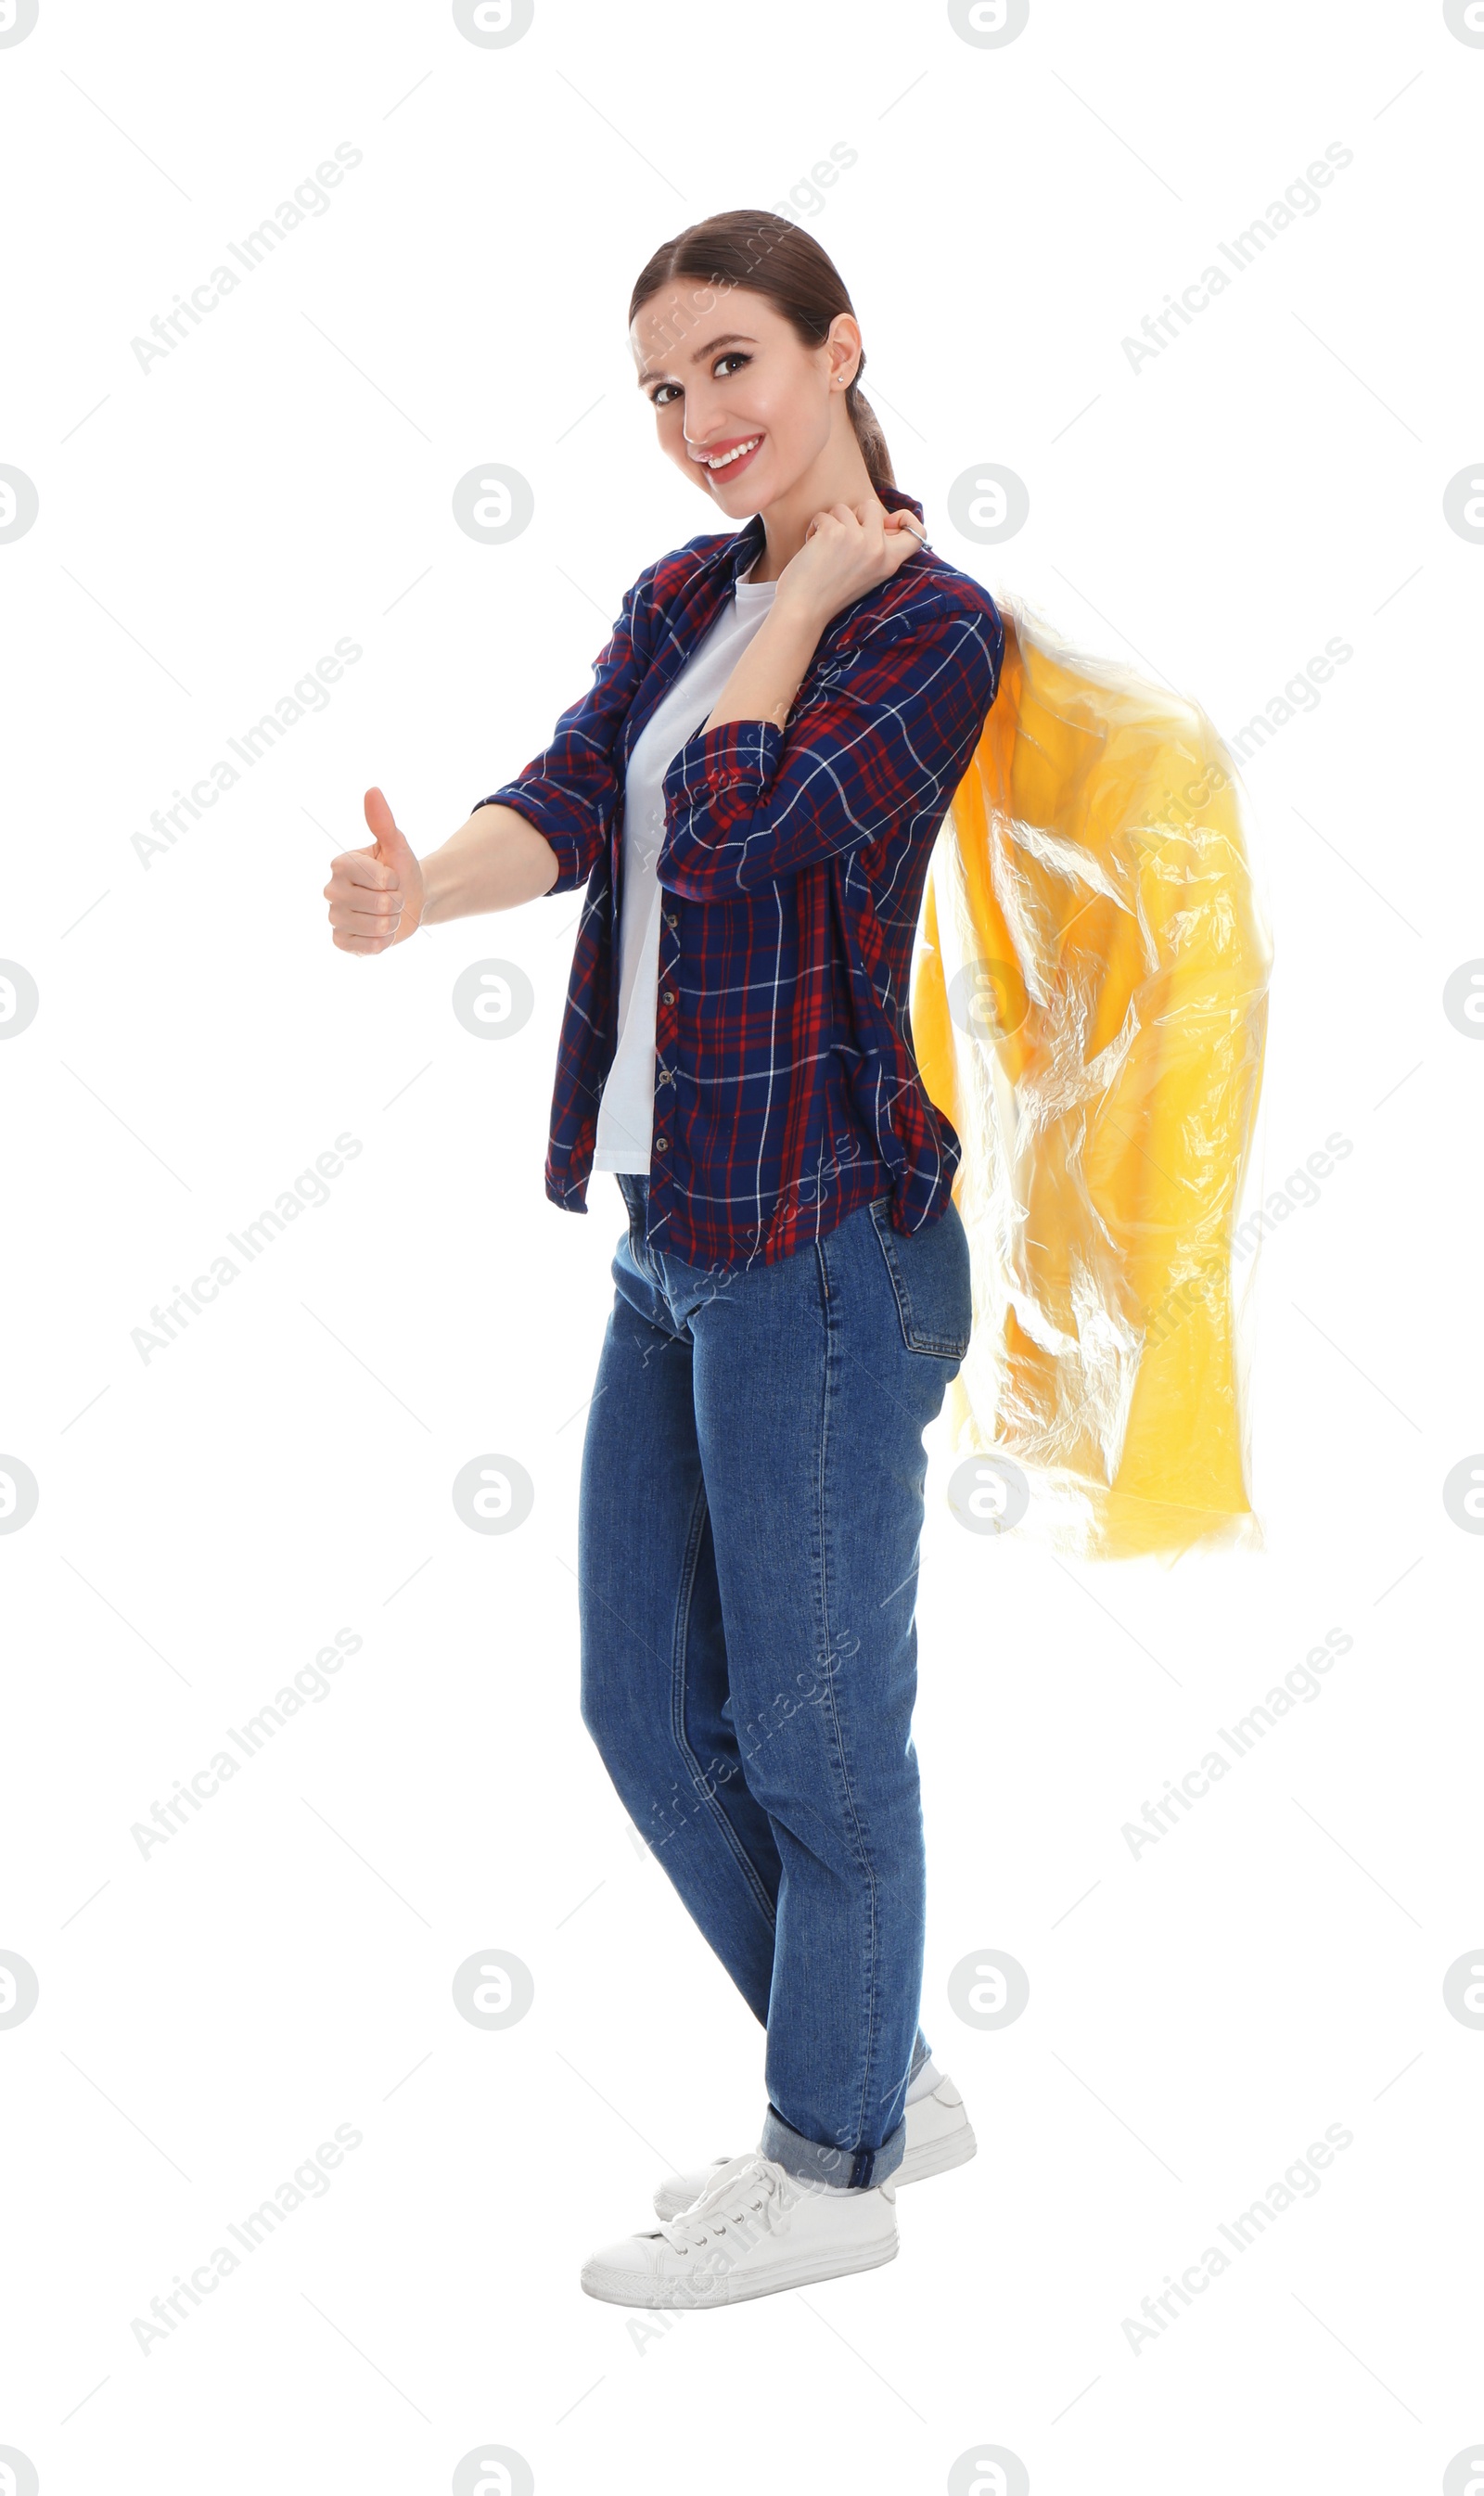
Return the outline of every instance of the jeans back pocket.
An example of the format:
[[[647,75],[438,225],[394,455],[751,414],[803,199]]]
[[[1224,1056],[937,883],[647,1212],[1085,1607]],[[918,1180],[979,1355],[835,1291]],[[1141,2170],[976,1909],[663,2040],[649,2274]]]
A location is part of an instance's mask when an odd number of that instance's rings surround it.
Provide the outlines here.
[[[905,1344],[909,1350],[961,1361],[969,1349],[973,1319],[972,1275],[967,1235],[951,1197],[943,1215],[911,1234],[897,1232],[891,1222],[889,1196],[872,1201],[868,1208],[895,1294]]]

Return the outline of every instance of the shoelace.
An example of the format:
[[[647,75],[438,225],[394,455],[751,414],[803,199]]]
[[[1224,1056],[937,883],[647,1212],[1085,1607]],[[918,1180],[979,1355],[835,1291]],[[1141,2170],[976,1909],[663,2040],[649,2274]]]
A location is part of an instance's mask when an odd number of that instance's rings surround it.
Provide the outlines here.
[[[779,2190],[779,2168],[758,2152],[728,2161],[712,2178],[690,2209],[662,2224],[659,2231],[675,2252],[683,2255],[705,2244],[711,2236],[725,2234],[729,2225],[739,2225],[761,2209]]]

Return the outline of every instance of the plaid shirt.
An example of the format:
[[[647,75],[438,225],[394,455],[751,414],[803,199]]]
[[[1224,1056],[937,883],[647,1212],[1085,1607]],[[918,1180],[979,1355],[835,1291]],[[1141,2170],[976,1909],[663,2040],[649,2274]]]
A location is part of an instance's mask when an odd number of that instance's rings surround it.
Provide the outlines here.
[[[997,692],[1005,636],[996,604],[974,580],[925,547],[828,621],[784,728],[756,718],[695,733],[665,773],[654,1108],[646,1241],[701,1268],[773,1261],[815,1239],[889,1188],[893,1227],[911,1232],[945,1211],[962,1143],[924,1090],[912,1048],[908,1003],[913,943],[931,849]],[[625,772],[637,734],[765,543],[761,517],[734,532],[699,536],[650,565],[628,591],[588,692],[560,716],[548,748],[481,803],[512,806],[544,834],[560,860],[554,894],[587,886],[560,1041],[544,1179],[548,1199],[585,1213],[600,1097],[616,1050]],[[890,487],[880,499],[923,518],[919,502]]]

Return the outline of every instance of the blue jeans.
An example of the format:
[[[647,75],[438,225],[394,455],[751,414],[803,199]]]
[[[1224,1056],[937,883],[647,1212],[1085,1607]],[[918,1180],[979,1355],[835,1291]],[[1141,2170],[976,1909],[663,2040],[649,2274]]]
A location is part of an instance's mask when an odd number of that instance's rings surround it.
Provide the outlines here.
[[[611,1263],[615,1289],[586,1428],[579,1497],[581,1712],[627,1810],[767,2033],[764,2150],[793,2174],[860,2189],[887,2179],[905,2152],[904,2094],[929,2052],[918,2022],[924,1949],[925,1857],[912,1715],[916,1677],[915,1597],[926,1464],[922,1437],[967,1350],[973,1319],[969,1248],[956,1206],[912,1235],[894,1230],[884,1193],[808,1246],[777,1261],[701,1270],[643,1243],[646,1175],[616,1173],[631,1218]]]

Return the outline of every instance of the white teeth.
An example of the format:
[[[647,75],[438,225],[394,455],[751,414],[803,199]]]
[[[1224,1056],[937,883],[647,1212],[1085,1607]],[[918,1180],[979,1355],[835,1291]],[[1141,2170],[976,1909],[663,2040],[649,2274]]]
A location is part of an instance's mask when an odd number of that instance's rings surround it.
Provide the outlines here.
[[[750,441],[735,447],[730,451],[715,459],[708,459],[706,463],[710,470],[715,471],[754,450],[761,437],[755,437]]]

